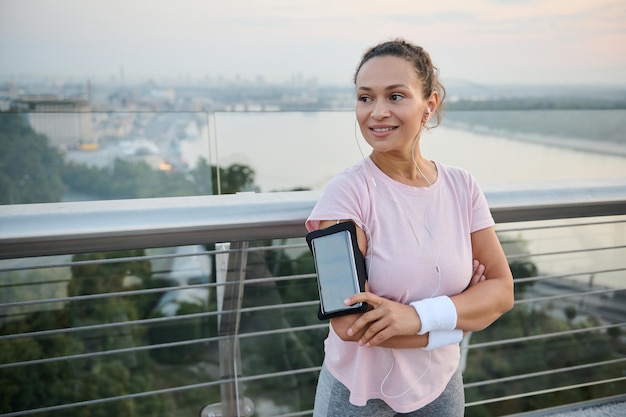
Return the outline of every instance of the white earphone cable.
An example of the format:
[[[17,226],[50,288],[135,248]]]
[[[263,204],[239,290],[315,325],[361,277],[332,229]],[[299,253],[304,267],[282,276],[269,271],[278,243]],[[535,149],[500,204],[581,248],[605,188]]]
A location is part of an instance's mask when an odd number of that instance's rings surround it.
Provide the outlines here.
[[[409,392],[428,372],[432,363],[431,352],[428,350],[428,363],[424,370],[416,380],[404,391],[399,394],[393,395],[385,393],[384,386],[392,372],[395,365],[395,356],[393,350],[391,349],[392,362],[387,373],[381,382],[380,387],[380,391],[383,396],[391,399],[400,398]],[[388,189],[391,199],[398,207],[402,213],[410,227],[412,233],[418,246],[424,248],[416,232],[410,219],[403,206],[399,203],[390,189]],[[364,166],[376,191],[377,185],[361,147],[357,135],[357,126],[358,122],[355,118],[354,136],[357,146],[362,157]],[[429,247],[427,251],[430,257],[435,263],[435,267],[438,279],[437,285],[431,296],[431,298],[437,294],[441,286],[441,271],[438,261],[438,256],[434,257]],[[428,182],[429,186],[433,186],[431,182],[424,174],[417,163],[414,156],[414,150],[419,136],[417,136],[414,141],[412,148],[412,156],[413,162],[424,179]],[[374,239],[369,230],[365,231],[369,236],[370,245],[369,249],[370,255],[369,262],[370,270],[373,263],[373,241]],[[425,222],[424,226],[433,241],[434,236]],[[372,193],[372,198],[374,198],[375,193]],[[375,206],[374,208],[374,215],[376,215]]]

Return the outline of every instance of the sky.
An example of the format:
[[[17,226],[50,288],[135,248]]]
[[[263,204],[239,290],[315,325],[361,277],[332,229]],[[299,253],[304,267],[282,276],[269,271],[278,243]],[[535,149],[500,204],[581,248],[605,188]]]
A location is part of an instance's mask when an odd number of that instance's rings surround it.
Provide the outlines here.
[[[322,83],[350,83],[359,58],[368,47],[381,41],[401,37],[425,47],[430,53],[444,80],[456,79],[479,84],[611,84],[626,85],[626,0],[376,0],[0,0],[0,81],[24,75],[89,78],[114,80],[123,73],[125,79],[194,79],[209,78],[284,80],[299,76],[305,79],[315,78]]]

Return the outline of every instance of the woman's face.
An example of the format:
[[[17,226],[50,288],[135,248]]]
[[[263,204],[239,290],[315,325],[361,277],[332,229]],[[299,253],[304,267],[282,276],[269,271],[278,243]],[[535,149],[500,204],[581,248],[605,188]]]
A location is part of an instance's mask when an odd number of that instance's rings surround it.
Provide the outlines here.
[[[422,87],[412,64],[403,58],[391,56],[374,57],[363,64],[356,78],[356,115],[363,136],[376,152],[410,152],[414,141],[422,129],[424,116],[427,110],[427,101],[423,98]]]

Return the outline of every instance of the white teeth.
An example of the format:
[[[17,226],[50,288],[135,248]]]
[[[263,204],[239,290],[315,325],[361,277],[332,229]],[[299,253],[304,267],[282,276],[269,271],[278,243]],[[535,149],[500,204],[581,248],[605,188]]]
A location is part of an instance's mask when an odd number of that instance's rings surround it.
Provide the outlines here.
[[[387,127],[385,128],[373,128],[371,129],[375,132],[380,132],[380,133],[389,131],[393,130],[393,127]]]

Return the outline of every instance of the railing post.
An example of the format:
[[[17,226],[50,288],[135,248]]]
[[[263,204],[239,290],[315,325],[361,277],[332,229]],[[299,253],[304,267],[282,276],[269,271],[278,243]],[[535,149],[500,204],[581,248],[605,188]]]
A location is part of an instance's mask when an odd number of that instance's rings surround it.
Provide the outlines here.
[[[238,335],[240,319],[240,311],[242,303],[245,276],[246,272],[248,242],[233,242],[229,245],[232,252],[227,254],[227,265],[221,301],[221,312],[218,323],[220,336],[227,336],[219,341],[220,371],[222,378],[232,380],[221,385],[221,401],[222,417],[236,417],[241,415],[239,408],[240,404],[239,398],[243,394],[240,390],[240,385],[237,380],[241,375],[241,360],[238,342]]]

